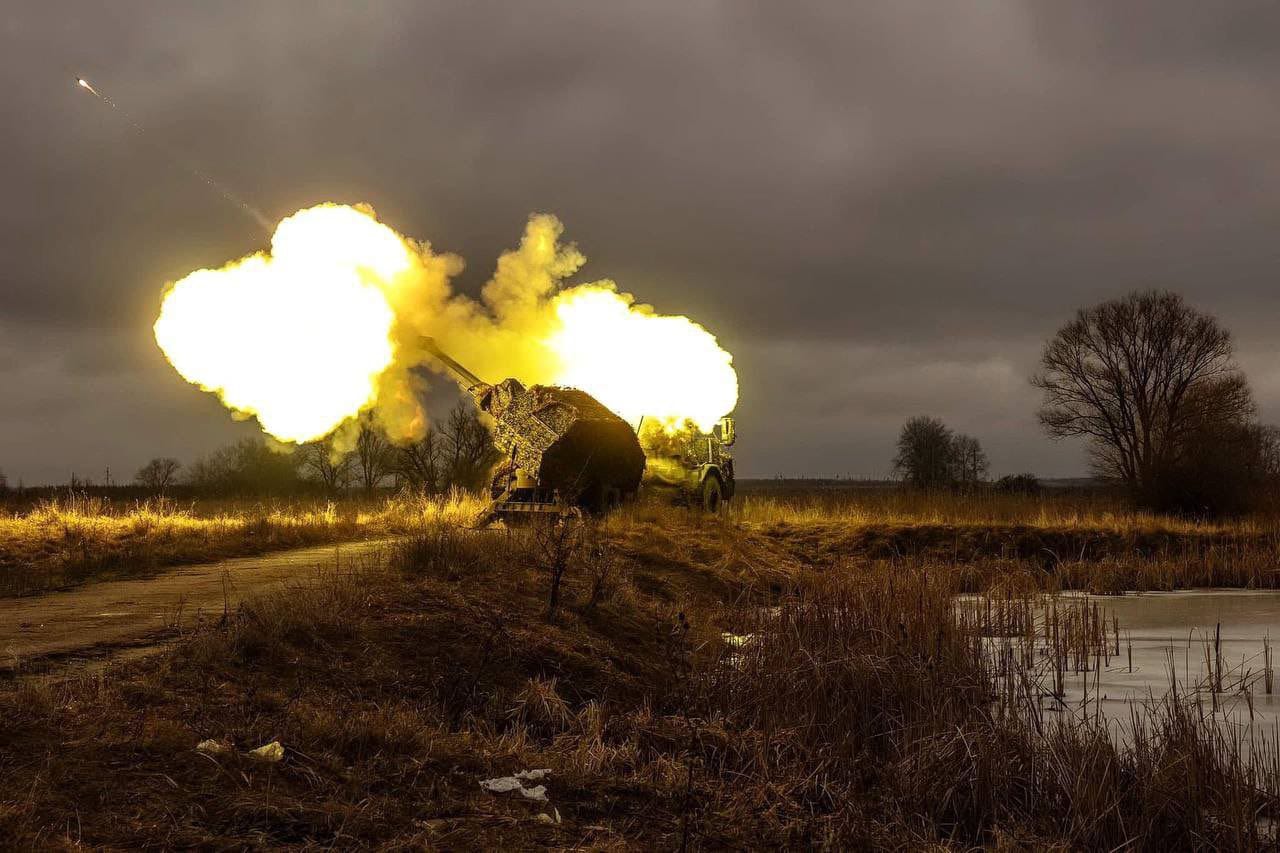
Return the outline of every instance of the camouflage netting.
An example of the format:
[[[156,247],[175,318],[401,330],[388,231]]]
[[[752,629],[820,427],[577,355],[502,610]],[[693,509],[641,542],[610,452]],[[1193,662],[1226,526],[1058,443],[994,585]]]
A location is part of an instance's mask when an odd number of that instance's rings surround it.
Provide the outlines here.
[[[543,487],[557,489],[566,495],[577,495],[594,490],[615,490],[622,494],[634,492],[639,486],[645,463],[645,456],[630,425],[585,392],[575,389],[538,386],[525,390],[511,379],[496,388],[495,403],[499,398],[504,405],[493,405],[495,443],[516,465],[537,478]]]

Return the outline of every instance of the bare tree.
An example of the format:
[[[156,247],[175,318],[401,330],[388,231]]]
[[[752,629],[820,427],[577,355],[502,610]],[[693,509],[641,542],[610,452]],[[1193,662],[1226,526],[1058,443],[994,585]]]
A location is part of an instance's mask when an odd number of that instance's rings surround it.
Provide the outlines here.
[[[556,622],[560,604],[562,581],[569,568],[580,562],[584,542],[585,528],[583,521],[572,518],[565,518],[554,522],[536,524],[530,533],[528,560],[547,575],[548,585],[548,596],[546,617],[548,622]]]
[[[989,469],[988,459],[979,441],[973,436],[958,434],[952,438],[953,481],[966,486],[973,486],[985,480]]]
[[[429,427],[422,439],[391,449],[393,470],[399,478],[415,489],[431,493],[442,492],[454,487],[471,490],[480,490],[488,484],[489,474],[499,458],[491,434],[474,407],[460,401],[440,428]]]
[[[300,484],[298,469],[302,454],[269,445],[259,437],[249,437],[219,449],[187,466],[186,481],[199,490],[217,494],[283,494],[296,491]]]
[[[392,464],[398,477],[412,489],[428,493],[436,493],[441,485],[441,443],[437,434],[432,428],[428,427],[427,431],[420,440],[394,448]]]
[[[393,447],[367,417],[361,423],[355,446],[355,462],[361,484],[366,492],[371,492],[380,485],[393,466]]]
[[[1261,481],[1273,481],[1280,477],[1280,428],[1273,425],[1251,424],[1245,430],[1245,440],[1248,444],[1247,456],[1250,476]]]
[[[490,431],[481,420],[476,408],[462,400],[452,410],[441,433],[447,461],[447,485],[474,490],[483,488],[487,483],[488,475],[499,458]]]
[[[304,472],[310,473],[314,479],[322,484],[328,492],[335,493],[349,487],[352,475],[353,453],[338,450],[328,440],[320,440],[299,446],[300,466]]]
[[[909,485],[921,488],[934,488],[950,485],[955,467],[955,460],[952,432],[941,420],[926,416],[918,416],[910,419],[904,424],[897,443],[897,454],[893,462],[894,471]]]
[[[139,485],[153,491],[162,492],[176,482],[178,472],[182,466],[178,460],[170,457],[160,457],[152,459],[135,474],[135,482]]]
[[[1143,495],[1144,503],[1157,509],[1176,510],[1203,515],[1237,514],[1255,508],[1260,501],[1275,498],[1275,487],[1280,477],[1280,432],[1274,427],[1251,422],[1205,423],[1187,442],[1196,451],[1182,454],[1177,464],[1159,471],[1153,491]]]
[[[1052,437],[1085,436],[1091,440],[1095,466],[1100,474],[1123,482],[1139,494],[1154,494],[1160,478],[1195,452],[1195,438],[1210,424],[1240,424],[1248,422],[1255,408],[1246,380],[1235,365],[1230,334],[1212,317],[1189,307],[1177,293],[1147,290],[1082,310],[1047,343],[1041,358],[1042,368],[1031,380],[1045,395],[1039,419]]]

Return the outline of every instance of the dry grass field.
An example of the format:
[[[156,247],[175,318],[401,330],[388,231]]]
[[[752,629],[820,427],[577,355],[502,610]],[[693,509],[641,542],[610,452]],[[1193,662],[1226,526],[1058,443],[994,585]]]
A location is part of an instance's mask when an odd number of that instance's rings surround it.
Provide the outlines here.
[[[964,590],[979,592],[995,586],[1113,593],[1128,590],[1164,590],[1205,587],[1280,588],[1280,516],[1253,516],[1221,521],[1200,521],[1135,511],[1114,497],[1086,492],[1048,492],[1038,495],[927,493],[887,489],[851,489],[814,492],[749,492],[736,501],[730,517],[741,529],[755,531],[783,543],[808,564],[870,566],[882,561],[894,564],[919,563],[938,566],[955,575]]]
[[[922,493],[891,489],[856,489],[815,491],[755,489],[735,500],[726,518],[744,530],[764,531],[784,540],[810,560],[927,558],[952,562],[963,571],[1008,573],[1008,565],[984,566],[993,561],[1010,561],[1039,569],[1037,583],[1094,590],[1160,589],[1207,585],[1272,587],[1280,583],[1273,557],[1280,548],[1280,517],[1249,517],[1214,524],[1132,511],[1114,497],[1087,493],[1048,493],[1041,495]],[[119,502],[73,495],[0,516],[0,596],[26,594],[95,580],[145,576],[171,566],[317,544],[406,534],[442,518],[466,525],[479,514],[484,503],[463,493],[444,501],[403,496],[377,499],[177,502],[162,500]],[[642,506],[618,515],[614,528],[662,510]]]
[[[1280,761],[1264,750],[1253,756],[1177,705],[1150,709],[1127,746],[1088,721],[1026,713],[996,676],[973,629],[955,616],[954,594],[975,583],[1032,584],[1050,572],[1036,562],[993,556],[974,574],[929,548],[890,558],[832,554],[823,519],[816,534],[796,519],[797,508],[747,501],[741,511],[754,521],[712,520],[669,508],[638,508],[565,533],[468,529],[442,510],[422,523],[386,560],[291,588],[177,639],[163,654],[92,674],[19,679],[0,693],[0,836],[21,847],[179,848],[592,849],[972,849],[1255,849],[1269,845],[1280,810]],[[544,768],[545,801],[483,790],[481,780]],[[255,757],[249,751],[276,741],[284,748],[279,762]],[[563,575],[558,605],[548,618],[551,578]],[[1214,529],[1186,531],[1209,537],[1247,532]]]
[[[1132,511],[1114,497],[1083,492],[1034,495],[923,493],[891,489],[781,490],[754,489],[736,499],[726,517],[735,529],[766,534],[809,563],[897,561],[916,558],[949,565],[974,592],[996,583],[1099,592],[1215,586],[1270,588],[1280,585],[1280,518],[1256,516],[1221,522],[1202,522]],[[162,500],[120,502],[77,496],[43,502],[25,511],[0,515],[0,596],[24,595],[98,580],[148,576],[167,567],[317,544],[403,535],[444,519],[466,527],[484,506],[478,498],[459,493],[444,501],[403,496],[366,500],[193,501],[184,503]],[[619,530],[665,510],[643,505],[620,513],[606,525]]]
[[[984,490],[969,492],[912,490],[892,487],[807,489],[787,487],[773,488],[765,481],[754,481],[734,503],[734,517],[748,523],[816,523],[835,522],[855,525],[908,526],[1013,527],[1060,530],[1073,529],[1124,534],[1253,534],[1280,531],[1280,517],[1249,516],[1218,522],[1180,518],[1133,509],[1120,496],[1097,490],[1046,490],[1038,494],[1021,494]]]
[[[461,522],[473,516],[481,506],[478,500],[462,493],[441,501],[403,497],[374,501],[214,501],[179,503],[162,499],[114,504],[104,499],[73,494],[61,499],[45,501],[28,510],[0,516],[0,596],[26,594],[96,580],[143,576],[169,566],[255,554],[308,545],[393,535],[412,531],[424,523],[446,517]]]
[[[293,586],[183,634],[157,655],[95,671],[20,677],[0,688],[0,836],[22,848],[292,847],[472,849],[579,847],[598,849],[888,848],[1257,849],[1271,845],[1280,811],[1280,755],[1243,745],[1175,702],[1141,710],[1124,742],[1100,723],[1030,711],[1013,683],[995,671],[974,625],[956,617],[957,593],[1231,586],[1279,587],[1280,541],[1266,518],[1214,525],[1133,513],[1104,496],[923,495],[865,490],[834,494],[747,494],[719,519],[664,506],[636,505],[597,522],[546,530],[471,529],[480,502],[464,497],[314,505],[49,504],[0,521],[5,572],[30,562],[46,571],[21,590],[160,570],[168,564],[346,538],[405,534],[387,558]],[[482,790],[480,780],[547,768],[546,802]],[[250,751],[275,741],[284,748],[278,763],[254,757]]]

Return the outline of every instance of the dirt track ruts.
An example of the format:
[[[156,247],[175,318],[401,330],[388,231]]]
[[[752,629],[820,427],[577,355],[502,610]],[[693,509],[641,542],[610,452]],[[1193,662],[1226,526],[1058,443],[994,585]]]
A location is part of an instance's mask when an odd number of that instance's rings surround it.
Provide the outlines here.
[[[90,584],[70,590],[17,598],[0,599],[0,674],[13,674],[54,660],[96,657],[118,649],[148,647],[171,632],[180,614],[182,624],[190,624],[198,613],[221,615],[225,607],[235,608],[240,601],[287,581],[306,578],[376,552],[391,540],[378,540],[325,545],[175,568],[153,577]]]

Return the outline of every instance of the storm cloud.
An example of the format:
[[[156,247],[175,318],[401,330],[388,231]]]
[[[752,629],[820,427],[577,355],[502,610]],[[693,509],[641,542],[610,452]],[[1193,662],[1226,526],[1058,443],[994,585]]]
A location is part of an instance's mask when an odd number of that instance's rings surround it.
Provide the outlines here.
[[[589,259],[584,278],[609,277],[666,313],[687,313],[717,333],[740,368],[740,467],[743,474],[884,474],[903,419],[926,412],[984,440],[996,472],[1083,473],[1083,448],[1044,439],[1033,420],[1037,396],[1027,383],[1042,341],[1082,305],[1147,285],[1173,288],[1232,327],[1267,418],[1280,417],[1280,381],[1271,347],[1280,206],[1280,117],[1272,107],[1280,66],[1273,44],[1280,10],[1254,3],[491,3],[49,4],[20,1],[0,9],[0,188],[0,468],[31,483],[129,473],[154,454],[191,458],[251,430],[169,369],[149,334],[164,283],[264,246],[262,228],[172,161],[189,159],[275,219],[318,201],[369,202],[396,229],[468,258],[463,287],[477,288],[534,210],[556,213]],[[148,131],[142,135],[73,84],[78,74],[104,89]]]

